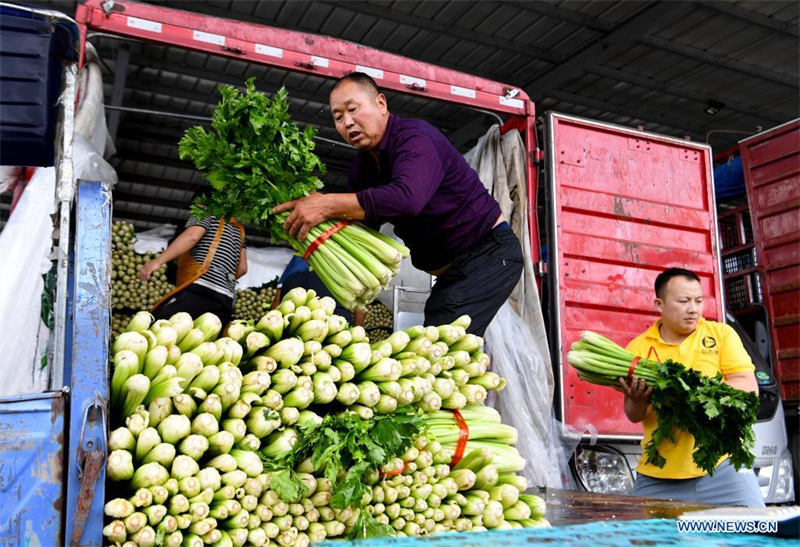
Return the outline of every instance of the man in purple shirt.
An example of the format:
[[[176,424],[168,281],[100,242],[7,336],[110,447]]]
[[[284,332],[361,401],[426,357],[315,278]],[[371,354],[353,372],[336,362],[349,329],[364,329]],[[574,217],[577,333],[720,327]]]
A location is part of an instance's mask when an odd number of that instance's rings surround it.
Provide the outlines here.
[[[441,132],[425,121],[401,118],[389,112],[386,98],[369,75],[357,72],[346,75],[335,83],[330,95],[330,106],[336,128],[344,140],[360,151],[350,170],[349,183],[355,193],[335,194],[314,194],[276,206],[275,212],[292,210],[283,227],[303,241],[311,227],[332,217],[362,220],[374,227],[389,221],[411,251],[411,260],[415,267],[435,275],[437,279],[425,308],[425,321],[429,326],[447,323],[466,313],[473,319],[469,332],[481,335],[515,286],[522,272],[522,255],[519,241],[505,222],[498,204],[489,194],[474,171]]]

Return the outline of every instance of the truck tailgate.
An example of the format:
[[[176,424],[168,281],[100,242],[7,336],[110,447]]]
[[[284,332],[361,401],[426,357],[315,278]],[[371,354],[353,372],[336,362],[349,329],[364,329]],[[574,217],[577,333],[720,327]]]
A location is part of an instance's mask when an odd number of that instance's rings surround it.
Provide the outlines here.
[[[622,411],[622,395],[612,389],[581,382],[564,357],[582,329],[596,331],[624,346],[655,320],[653,281],[660,271],[671,266],[684,267],[699,274],[706,297],[704,314],[709,320],[722,317],[720,272],[710,150],[708,146],[558,114],[548,115],[550,237],[549,242],[551,321],[558,325],[559,339],[552,340],[554,363],[560,364],[560,410],[563,423],[605,438],[623,438],[641,434],[640,425],[629,422]]]

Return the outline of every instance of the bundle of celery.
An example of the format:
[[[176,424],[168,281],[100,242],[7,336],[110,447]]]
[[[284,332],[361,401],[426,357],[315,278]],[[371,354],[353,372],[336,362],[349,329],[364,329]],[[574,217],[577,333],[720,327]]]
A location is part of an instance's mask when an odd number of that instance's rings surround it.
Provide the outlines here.
[[[518,436],[516,429],[511,426],[502,424],[500,414],[493,408],[484,406],[470,405],[460,410],[461,416],[468,429],[468,439],[465,446],[464,456],[466,460],[473,451],[488,451],[494,459],[494,465],[500,473],[511,473],[521,471],[526,463],[514,446],[517,442]],[[426,415],[427,432],[442,444],[442,457],[452,458],[456,450],[460,431],[452,412],[438,411]]]
[[[526,479],[516,474],[526,464],[513,447],[517,437],[516,429],[500,424],[500,416],[494,409],[470,404],[460,411],[469,431],[463,458],[454,458],[460,433],[451,412],[440,411],[424,415],[425,431],[406,451],[382,467],[383,478],[373,486],[366,509],[376,520],[408,535],[454,531],[479,531],[494,529],[550,526],[544,518],[545,502],[537,496],[525,493],[528,487]]]
[[[336,220],[325,221],[311,229],[306,239],[302,241],[288,235],[282,228],[282,223],[289,213],[282,213],[274,217],[279,224],[273,226],[272,233],[289,242],[298,253],[306,258],[312,270],[317,273],[334,296],[345,308],[366,311],[366,305],[370,303],[387,287],[390,280],[398,273],[400,264],[409,254],[408,248],[390,237],[358,223],[341,223]]]
[[[272,214],[273,206],[307,195],[322,188],[322,182],[314,173],[325,169],[314,151],[314,130],[310,126],[301,132],[288,113],[289,105],[285,89],[279,90],[271,100],[263,93],[255,89],[254,78],[247,80],[244,93],[232,86],[220,86],[222,100],[213,111],[211,131],[199,126],[188,129],[180,143],[181,159],[191,158],[198,169],[205,172],[213,190],[210,195],[197,198],[193,206],[195,216],[234,217],[247,224],[270,229],[273,238],[286,240],[305,258],[342,305],[350,309],[364,309],[396,274],[400,263],[410,253],[406,247],[370,228],[357,224],[346,225],[334,233],[328,231],[340,223],[331,220],[315,227],[303,242],[289,236],[281,225],[289,213]]]
[[[525,478],[512,472],[500,470],[497,458],[491,450],[483,448],[473,450],[451,469],[450,464],[452,453],[430,433],[417,438],[414,443],[405,453],[394,459],[382,468],[384,477],[371,486],[364,511],[381,524],[389,526],[404,535],[415,536],[454,531],[484,531],[490,529],[500,529],[530,527],[546,527],[550,524],[544,519],[545,503],[539,496],[524,493],[529,486]],[[398,475],[388,475],[399,470]]]
[[[608,339],[596,333],[584,330],[579,341],[573,344],[566,360],[577,369],[580,378],[598,385],[618,385],[619,378],[633,377],[642,379],[653,388],[650,404],[658,419],[658,424],[648,444],[644,447],[648,462],[663,467],[665,460],[658,450],[660,443],[667,439],[674,442],[674,428],[684,429],[694,436],[695,444],[693,459],[697,466],[711,474],[723,456],[729,455],[731,462],[736,468],[752,466],[754,459],[752,452],[755,440],[753,431],[759,399],[754,393],[742,391],[723,383],[722,375],[708,377],[679,363],[669,360],[663,363],[642,359],[634,364],[635,356]]]
[[[138,312],[112,344],[112,420],[107,471],[111,499],[105,508],[110,520],[104,531],[109,543],[184,545],[304,545],[329,538],[397,533],[401,535],[496,527],[546,525],[532,516],[541,513],[540,500],[524,502],[540,510],[529,512],[516,502],[527,498],[511,496],[508,483],[521,492],[526,486],[512,474],[524,465],[511,447],[516,433],[497,423],[497,413],[468,406],[482,403],[489,389],[502,389],[505,380],[486,370],[489,363],[480,338],[466,333],[469,317],[438,327],[416,327],[394,333],[382,342],[370,344],[363,328],[350,326],[334,313],[335,301],[298,288],[288,292],[279,306],[256,321],[233,321],[222,333],[220,319],[209,313],[194,319],[184,313],[156,322],[148,312]],[[446,415],[435,412],[440,409],[461,409],[473,432],[464,459],[484,481],[475,486],[465,471],[455,489],[447,474],[455,450]],[[322,466],[319,459],[297,454],[313,434],[313,447],[359,445],[370,460],[354,462],[348,470]],[[431,413],[429,428],[443,438],[441,444],[420,428],[429,424],[405,409]],[[484,516],[490,501],[503,504],[502,519],[497,504]],[[466,497],[469,492],[482,499],[483,505]],[[344,454],[337,446],[326,454]],[[342,461],[326,455],[325,462]]]

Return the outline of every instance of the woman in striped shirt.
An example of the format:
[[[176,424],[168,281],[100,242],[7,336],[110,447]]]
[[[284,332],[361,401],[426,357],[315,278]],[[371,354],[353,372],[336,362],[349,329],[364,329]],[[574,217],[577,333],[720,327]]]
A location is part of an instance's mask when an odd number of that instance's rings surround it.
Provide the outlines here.
[[[216,314],[225,326],[231,319],[235,294],[236,280],[247,272],[246,251],[243,228],[237,222],[228,222],[209,216],[199,220],[190,218],[184,231],[161,253],[142,267],[139,276],[146,281],[157,270],[173,259],[179,258],[178,287],[157,305],[153,312],[156,318],[168,318],[178,312],[188,312],[194,319],[206,311]],[[195,274],[184,275],[183,284],[181,269],[184,263],[193,264]]]

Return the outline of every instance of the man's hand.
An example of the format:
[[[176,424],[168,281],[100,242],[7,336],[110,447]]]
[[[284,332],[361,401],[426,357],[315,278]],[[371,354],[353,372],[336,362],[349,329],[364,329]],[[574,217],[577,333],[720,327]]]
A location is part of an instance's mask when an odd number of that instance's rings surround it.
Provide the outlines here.
[[[144,264],[139,273],[139,277],[144,281],[148,281],[152,274],[164,265],[158,257],[151,260]]]
[[[652,392],[652,387],[648,387],[646,383],[643,379],[632,377],[629,383],[627,379],[621,378],[619,380],[620,387],[618,390],[624,393],[629,398],[635,401],[647,402]]]
[[[280,204],[273,208],[273,212],[278,213],[290,210],[292,211],[284,223],[284,229],[291,235],[297,237],[301,242],[305,240],[309,230],[318,224],[332,218],[342,218],[356,220],[365,219],[365,212],[359,203],[355,193],[339,193],[329,194],[313,193],[308,196]]]
[[[308,196],[280,204],[273,208],[273,212],[278,213],[289,210],[292,211],[284,223],[283,228],[292,236],[296,236],[301,242],[305,240],[309,230],[318,224],[332,217],[331,210],[329,206],[329,196],[315,192]]]
[[[640,422],[645,418],[648,408],[648,402],[652,392],[652,387],[648,387],[643,379],[635,378],[627,379],[619,378],[620,387],[614,389],[617,389],[625,394],[624,411],[629,420],[635,423]]]

